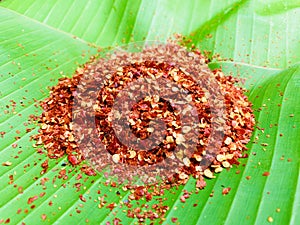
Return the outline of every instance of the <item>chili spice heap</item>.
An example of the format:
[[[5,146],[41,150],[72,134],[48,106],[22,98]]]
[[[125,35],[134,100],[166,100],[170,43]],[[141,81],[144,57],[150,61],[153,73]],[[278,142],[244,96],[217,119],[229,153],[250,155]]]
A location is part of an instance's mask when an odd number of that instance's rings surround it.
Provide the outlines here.
[[[57,86],[51,88],[50,97],[40,103],[44,110],[40,118],[41,128],[34,138],[38,145],[44,145],[49,158],[59,158],[67,154],[69,162],[73,165],[82,165],[82,170],[89,175],[96,175],[95,171],[82,162],[87,159],[94,169],[100,171],[109,167],[112,174],[122,177],[121,181],[129,180],[136,175],[145,182],[157,183],[156,177],[158,173],[164,184],[178,185],[186,183],[190,175],[197,179],[196,186],[201,189],[206,185],[204,177],[215,178],[214,174],[230,167],[234,164],[239,164],[238,159],[245,156],[246,145],[249,141],[255,123],[252,109],[252,105],[244,94],[245,90],[235,85],[239,80],[231,76],[225,76],[220,69],[211,71],[206,64],[210,61],[196,49],[188,50],[178,45],[169,42],[169,44],[146,47],[137,52],[119,51],[98,59],[94,57],[82,68],[78,68],[72,78],[61,78]],[[145,142],[151,137],[158,138],[151,143]],[[160,119],[164,123],[152,123],[156,118]],[[134,99],[134,104],[128,104]]]

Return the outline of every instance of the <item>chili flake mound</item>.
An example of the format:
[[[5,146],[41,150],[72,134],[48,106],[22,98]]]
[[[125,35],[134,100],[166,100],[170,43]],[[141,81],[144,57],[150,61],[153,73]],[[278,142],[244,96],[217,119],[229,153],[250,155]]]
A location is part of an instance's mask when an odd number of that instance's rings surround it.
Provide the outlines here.
[[[191,175],[197,179],[196,186],[201,189],[205,187],[206,183],[203,177],[214,178],[216,173],[221,172],[223,168],[229,168],[241,158],[252,133],[254,124],[254,118],[250,103],[244,94],[245,90],[235,85],[239,80],[231,76],[225,76],[221,70],[210,70],[207,65],[208,59],[196,49],[190,51],[178,45],[172,43],[133,47],[136,51],[124,51],[120,50],[108,53],[104,58],[93,58],[82,68],[77,69],[73,77],[60,79],[59,84],[51,89],[50,96],[41,103],[44,111],[40,118],[41,128],[38,135],[33,136],[39,146],[43,144],[50,158],[58,158],[67,154],[69,162],[73,165],[81,164],[85,159],[97,171],[108,170],[112,175],[116,175],[122,181],[129,181],[138,178],[147,183],[155,183],[159,181],[158,176],[164,183],[179,184],[185,184]],[[91,168],[84,166],[84,171],[88,174],[96,174]]]

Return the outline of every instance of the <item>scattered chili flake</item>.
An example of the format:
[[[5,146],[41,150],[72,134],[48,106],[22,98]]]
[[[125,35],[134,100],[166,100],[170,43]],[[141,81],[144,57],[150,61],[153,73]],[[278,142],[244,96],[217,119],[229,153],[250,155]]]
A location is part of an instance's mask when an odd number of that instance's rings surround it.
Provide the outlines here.
[[[42,220],[46,220],[47,216],[46,214],[42,214],[41,216]]]
[[[88,166],[84,166],[84,164],[81,169],[81,171],[85,173],[86,175],[91,176],[96,176],[97,175],[96,171],[92,168]]]
[[[42,163],[41,167],[42,165],[42,168],[47,169],[48,167],[48,159],[47,159]]]
[[[68,160],[72,165],[76,165],[80,163],[80,162],[76,156],[74,155],[68,155]]]
[[[81,201],[86,202],[86,198],[81,194],[80,193],[79,197]]]
[[[185,201],[186,203],[186,199],[185,196],[182,195],[180,198],[180,201],[184,203]]]
[[[122,219],[117,218],[116,217],[113,221],[113,225],[122,225],[120,224],[121,220]]]
[[[66,169],[63,169],[59,171],[58,179],[59,178],[60,179],[65,177],[66,175]]]
[[[8,161],[5,162],[1,164],[4,166],[11,166],[12,164],[12,162]]]
[[[179,218],[173,217],[172,216],[171,221],[174,223],[176,223],[178,219]]]
[[[80,180],[82,178],[82,174],[78,174],[76,178],[76,180]]]
[[[270,172],[265,172],[264,171],[263,176],[269,176],[270,174]]]
[[[29,198],[28,199],[27,203],[30,204],[31,204],[36,200],[38,199],[38,196],[34,196]]]
[[[34,129],[32,128],[26,128],[26,133],[28,133],[32,131]]]
[[[117,205],[115,204],[117,203],[112,203],[108,205],[107,204],[106,208],[109,208],[111,212]]]
[[[10,175],[9,176],[9,181],[10,179],[9,184],[13,184],[14,180],[14,176],[12,174]]]
[[[224,195],[226,195],[230,192],[231,188],[229,187],[225,188],[223,188],[222,193]]]
[[[23,193],[23,187],[21,186],[18,187],[18,192],[21,193]]]
[[[0,134],[1,138],[4,138],[4,135],[7,133],[5,131],[1,131]]]
[[[13,146],[11,147],[15,148],[19,145],[16,143],[15,143],[11,145]]]
[[[77,209],[76,210],[76,211],[79,215],[81,212],[81,210]]]

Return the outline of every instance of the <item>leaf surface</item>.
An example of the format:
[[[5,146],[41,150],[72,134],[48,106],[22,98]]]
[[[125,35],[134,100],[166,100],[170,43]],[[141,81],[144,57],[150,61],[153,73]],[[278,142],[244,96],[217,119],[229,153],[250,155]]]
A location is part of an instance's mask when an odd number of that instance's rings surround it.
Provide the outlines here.
[[[218,175],[216,179],[206,181],[208,186],[197,194],[192,194],[185,204],[179,200],[183,190],[194,190],[195,181],[191,179],[186,185],[166,192],[164,196],[165,202],[170,208],[166,215],[165,224],[172,224],[175,217],[180,224],[269,224],[268,217],[272,217],[275,224],[296,224],[300,219],[300,188],[299,173],[300,157],[299,153],[300,119],[299,96],[300,78],[299,53],[300,49],[299,34],[300,24],[299,1],[219,1],[215,0],[187,1],[183,5],[181,1],[132,1],[58,0],[54,1],[28,0],[6,1],[0,2],[0,131],[6,132],[0,139],[0,196],[0,222],[10,219],[10,224],[19,224],[23,221],[27,224],[105,224],[108,220],[112,223],[114,218],[120,218],[123,224],[137,223],[137,219],[128,218],[121,203],[111,211],[105,207],[101,208],[99,199],[106,194],[110,202],[125,202],[130,193],[120,190],[120,195],[115,194],[117,190],[103,184],[107,179],[101,175],[94,177],[84,177],[85,182],[77,180],[78,171],[70,166],[64,166],[65,158],[58,160],[49,160],[49,171],[41,176],[40,164],[46,159],[45,155],[39,155],[32,146],[34,142],[29,139],[31,135],[37,133],[38,128],[34,121],[28,122],[29,115],[39,115],[42,111],[37,105],[39,101],[49,96],[49,86],[55,85],[58,79],[65,76],[71,76],[77,67],[87,61],[89,56],[96,54],[99,47],[103,48],[112,45],[122,45],[131,41],[154,40],[165,41],[175,33],[180,33],[192,39],[194,44],[214,55],[219,54],[221,58],[234,61],[213,61],[210,65],[211,69],[221,67],[224,72],[245,79],[243,86],[248,89],[247,95],[254,105],[257,127],[249,144],[249,158],[241,159],[241,165]],[[58,171],[64,168],[73,170],[65,180],[56,178]],[[223,197],[222,192],[223,187],[231,187],[229,194]],[[79,190],[74,186],[79,182],[83,184]],[[78,198],[81,194],[86,198],[86,203]],[[29,204],[29,199],[37,195],[36,200]],[[6,162],[11,162],[11,166],[2,166]],[[262,176],[266,172],[270,172],[270,176]],[[156,200],[146,203],[151,206]],[[140,204],[147,202],[141,199]]]

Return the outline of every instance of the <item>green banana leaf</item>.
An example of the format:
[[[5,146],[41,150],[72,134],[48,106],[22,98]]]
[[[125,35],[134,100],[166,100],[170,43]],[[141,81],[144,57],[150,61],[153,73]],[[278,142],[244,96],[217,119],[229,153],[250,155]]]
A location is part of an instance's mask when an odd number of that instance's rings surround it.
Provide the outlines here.
[[[146,224],[154,223],[173,224],[257,224],[300,224],[300,140],[300,45],[300,0],[229,0],[225,1],[215,0],[127,0],[47,0],[2,0],[0,4],[0,194],[0,224],[99,224],[116,223],[116,218],[120,219],[120,224],[139,224],[138,219],[126,217],[127,209],[124,205],[130,192],[113,188],[105,183],[107,179],[102,175],[78,179],[79,169],[65,165],[66,159],[49,160],[49,169],[45,174],[41,174],[41,163],[45,161],[46,155],[37,153],[30,136],[37,133],[38,126],[33,115],[38,116],[42,111],[38,105],[39,101],[49,96],[49,88],[57,83],[59,78],[72,75],[76,68],[85,62],[102,48],[129,43],[135,41],[165,41],[176,33],[182,34],[191,39],[193,44],[207,52],[212,59],[211,68],[222,68],[224,72],[245,79],[243,86],[248,90],[247,94],[254,106],[257,125],[251,141],[248,145],[248,157],[240,160],[241,164],[219,174],[216,179],[207,180],[207,188],[193,194],[183,203],[179,200],[184,190],[195,192],[195,180],[191,178],[186,185],[165,192],[162,204],[170,207],[163,219],[154,221],[146,220]],[[117,206],[112,210],[100,204],[102,196],[109,202],[116,202]],[[58,171],[63,168],[71,171],[64,179],[57,178]],[[147,202],[142,199],[134,204],[147,204],[151,207],[158,199]],[[222,195],[222,190],[227,187],[232,188],[227,195]]]

